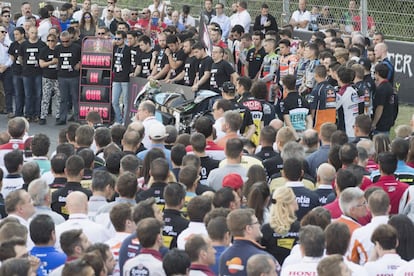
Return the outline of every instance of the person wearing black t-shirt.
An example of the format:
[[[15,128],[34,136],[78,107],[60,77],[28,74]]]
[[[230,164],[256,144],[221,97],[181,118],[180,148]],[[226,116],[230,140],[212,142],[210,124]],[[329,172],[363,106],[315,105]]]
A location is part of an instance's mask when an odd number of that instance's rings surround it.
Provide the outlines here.
[[[184,200],[186,195],[186,191],[183,185],[179,183],[173,182],[167,185],[164,190],[165,208],[163,211],[164,224],[163,233],[162,232],[163,237],[164,245],[171,249],[177,247],[177,238],[180,233],[188,227],[189,221],[183,217],[181,210],[184,205]]]
[[[389,71],[388,66],[380,62],[375,68],[376,92],[373,101],[373,112],[372,129],[374,132],[374,134],[383,133],[389,135],[390,128],[394,125],[394,98],[393,89],[392,85],[387,78]]]
[[[57,37],[53,34],[49,34],[47,37],[47,43],[48,47],[44,47],[40,52],[39,61],[40,66],[43,70],[42,81],[42,92],[41,111],[39,124],[42,125],[46,124],[46,118],[48,114],[48,110],[50,101],[53,93],[55,93],[56,97],[56,121],[58,121],[60,117],[59,113],[60,105],[60,93],[59,86],[57,78],[57,59],[54,58],[55,54],[55,49],[57,42]]]
[[[11,66],[13,78],[13,84],[15,95],[15,110],[14,115],[17,116],[23,116],[23,112],[25,101],[24,89],[22,73],[22,67],[21,62],[18,58],[21,44],[25,41],[25,31],[23,27],[16,27],[14,30],[14,34],[15,40],[10,46],[8,52],[13,62],[12,66]],[[13,116],[11,113],[9,117]]]
[[[216,91],[214,92],[220,93],[224,82],[232,81],[230,82],[235,83],[239,76],[229,62],[223,60],[224,53],[224,49],[219,46],[213,46],[212,55],[213,63],[211,69],[210,86],[211,90]]]
[[[126,33],[122,31],[116,31],[115,38],[115,45],[113,55],[113,70],[112,97],[112,105],[114,110],[115,116],[115,123],[119,123],[121,124],[126,121],[127,115],[127,107],[129,103],[129,85],[131,69],[131,54],[130,49],[125,43]],[[120,109],[119,100],[123,93],[123,110]],[[124,116],[124,121],[122,118],[122,113]],[[140,64],[136,67],[139,68]]]
[[[199,64],[198,71],[197,73],[195,82],[192,87],[192,91],[197,92],[195,91],[202,90],[210,90],[210,84],[209,80],[211,75],[211,67],[213,62],[212,58],[208,55],[204,46],[202,43],[198,42],[193,47],[193,53],[195,57],[199,60]]]
[[[60,36],[61,45],[58,45],[55,49],[55,57],[58,61],[58,75],[59,89],[61,94],[60,109],[60,120],[55,124],[60,125],[65,125],[67,120],[68,106],[69,99],[71,99],[73,104],[73,115],[72,120],[78,120],[79,114],[79,92],[78,94],[79,86],[79,74],[81,54],[81,47],[76,43],[72,43],[71,36],[68,31],[63,31]]]
[[[303,182],[304,170],[303,166],[304,164],[303,160],[299,159],[295,157],[291,157],[284,160],[283,165],[283,175],[286,180],[285,186],[291,188],[295,194],[297,203],[299,208],[296,211],[296,216],[299,221],[310,211],[316,207],[320,205],[319,200],[318,194],[314,191],[312,191],[305,187]]]
[[[128,31],[127,34],[127,38],[128,46],[130,47],[131,55],[131,60],[132,72],[135,72],[138,60],[138,57],[141,52],[138,41],[138,35],[137,31]]]
[[[133,74],[133,76],[137,76],[143,78],[147,78],[151,73],[151,63],[153,55],[153,53],[151,45],[151,41],[150,37],[144,35],[140,37],[139,37],[138,41],[140,49],[140,53],[137,59],[137,65],[135,70]]]
[[[67,159],[66,164],[65,173],[66,171],[67,181],[63,187],[53,192],[51,198],[51,209],[55,212],[62,215],[66,219],[68,219],[69,215],[68,211],[65,206],[66,204],[66,198],[68,194],[74,191],[79,191],[84,193],[88,198],[93,195],[89,189],[83,188],[80,182],[82,179],[84,168],[84,162],[82,158],[78,155],[73,155]]]
[[[180,48],[180,44],[177,36],[175,35],[169,35],[167,38],[167,44],[168,48],[164,51],[167,56],[170,67],[170,71],[167,75],[166,79],[173,79],[184,70],[185,61],[187,56],[184,52],[183,49]]]
[[[284,91],[287,91],[287,96],[281,101],[280,106],[284,121],[286,126],[291,127],[295,131],[295,135],[304,131],[308,129],[312,128],[313,122],[310,111],[310,107],[308,103],[296,90],[296,77],[292,75],[287,75],[282,78],[283,87]]]
[[[47,45],[38,38],[38,33],[37,28],[33,26],[29,28],[29,38],[21,44],[21,51],[18,53],[22,60],[22,72],[25,96],[25,116],[31,121],[38,121],[40,113],[40,103],[41,99],[42,83],[41,79],[42,71],[39,66],[39,54],[41,49]]]
[[[156,80],[164,79],[168,73],[170,69],[169,61],[168,57],[165,52],[167,46],[166,39],[166,34],[162,32],[157,35],[158,40],[158,44],[156,48],[154,49],[153,53],[153,57],[155,56],[156,57],[152,59],[152,72],[150,78]]]
[[[247,73],[249,77],[253,80],[258,78],[258,74],[259,74],[263,60],[266,55],[266,53],[262,45],[262,41],[264,37],[263,33],[260,31],[255,31],[252,36],[253,45],[254,47],[248,50],[247,53],[246,57],[247,65]]]
[[[230,82],[225,82],[223,85],[222,91],[222,95],[223,99],[229,100],[231,102],[232,106],[231,110],[234,110],[239,112],[242,119],[242,123],[240,129],[240,133],[242,133],[245,138],[248,134],[254,133],[255,129],[255,124],[254,126],[252,115],[250,111],[250,110],[240,103],[239,103],[235,97],[235,86]]]
[[[195,80],[199,65],[199,60],[194,56],[193,52],[192,47],[195,43],[194,39],[188,38],[183,43],[183,50],[187,57],[184,64],[184,70],[174,78],[166,81],[168,81],[168,82],[180,84],[188,86],[192,86]]]

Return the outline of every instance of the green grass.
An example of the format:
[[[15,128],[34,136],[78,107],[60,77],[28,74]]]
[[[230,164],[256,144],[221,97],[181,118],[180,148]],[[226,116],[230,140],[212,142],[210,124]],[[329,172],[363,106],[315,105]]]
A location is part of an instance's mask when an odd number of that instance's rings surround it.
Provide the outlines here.
[[[411,105],[401,104],[400,103],[398,116],[397,118],[394,126],[391,130],[390,133],[390,137],[391,139],[395,138],[395,132],[394,130],[396,126],[401,125],[410,125],[410,121],[412,116],[414,113],[414,106]]]

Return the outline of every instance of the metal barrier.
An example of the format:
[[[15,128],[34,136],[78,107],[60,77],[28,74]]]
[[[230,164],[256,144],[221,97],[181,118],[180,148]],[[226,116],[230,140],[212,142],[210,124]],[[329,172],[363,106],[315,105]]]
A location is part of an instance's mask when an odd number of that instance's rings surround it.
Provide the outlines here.
[[[379,0],[375,1],[361,0],[357,2],[354,15],[359,16],[361,24],[357,24],[355,29],[359,30],[364,34],[369,35],[371,29],[371,35],[376,31],[380,31],[385,35],[387,39],[392,39],[408,41],[414,41],[414,26],[412,16],[414,9],[414,0]],[[265,2],[269,5],[271,14],[275,16],[280,27],[287,24],[293,11],[297,9],[298,5],[298,1],[280,0],[270,1],[252,0],[248,2],[248,10],[253,20],[260,12],[261,3]],[[318,7],[319,13],[323,13],[325,6],[329,7],[329,12],[332,16],[338,28],[343,27],[345,19],[343,15],[349,11],[349,1],[339,0],[307,0],[307,8],[310,12],[313,7]],[[181,0],[172,1],[172,5],[180,11],[183,5],[189,5],[191,8],[191,14],[196,18],[204,4],[204,0],[189,0],[185,1]],[[150,0],[139,1],[133,0],[119,0],[119,5],[124,8],[133,7],[146,7],[153,2]],[[234,0],[218,0],[226,5],[226,14],[231,15],[230,7]],[[106,0],[98,0],[97,3],[106,6]],[[371,23],[375,23],[375,29],[371,28]]]

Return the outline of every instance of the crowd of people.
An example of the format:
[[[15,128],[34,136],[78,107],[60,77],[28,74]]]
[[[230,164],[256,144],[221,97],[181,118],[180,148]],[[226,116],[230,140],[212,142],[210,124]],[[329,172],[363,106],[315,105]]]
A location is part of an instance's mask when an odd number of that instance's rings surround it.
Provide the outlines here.
[[[313,23],[305,0],[301,0],[288,25],[279,28],[266,3],[262,5],[260,14],[252,21],[245,1],[235,3],[230,18],[224,13],[225,4],[205,0],[203,14],[212,44],[211,54],[203,42],[197,41],[198,32],[189,7],[184,5],[180,13],[167,1],[156,1],[141,12],[119,8],[114,0],[109,0],[101,15],[98,7],[85,0],[77,10],[77,3],[64,3],[58,10],[48,3],[39,10],[40,17],[33,14],[29,3],[22,3],[20,16],[14,16],[10,7],[2,7],[0,31],[0,75],[5,91],[3,112],[8,118],[7,131],[0,133],[0,275],[303,275],[411,275],[414,271],[414,141],[414,118],[405,125],[395,126],[395,140],[390,138],[398,111],[398,98],[393,89],[394,67],[387,56],[387,46],[382,33],[374,33],[372,42],[359,33],[355,15],[348,15],[351,25],[344,29],[338,26],[349,21],[331,22],[317,31],[310,27]],[[124,109],[131,100],[128,87],[131,76],[190,86],[196,95],[201,90],[211,90],[217,93],[210,112],[195,119],[191,134],[178,132],[174,125],[165,126],[156,119],[156,105],[150,99],[140,102],[131,124]],[[114,122],[110,127],[103,123],[100,112],[90,111],[86,117],[86,125],[79,122],[79,76],[82,38],[87,36],[112,39],[114,44],[112,95]],[[46,124],[52,97],[56,97],[56,125],[67,125],[60,131],[57,148],[51,148],[50,137],[42,133],[30,133],[30,123]],[[295,29],[313,30],[311,41],[303,41],[292,36]],[[350,12],[356,10],[355,1],[350,0]]]

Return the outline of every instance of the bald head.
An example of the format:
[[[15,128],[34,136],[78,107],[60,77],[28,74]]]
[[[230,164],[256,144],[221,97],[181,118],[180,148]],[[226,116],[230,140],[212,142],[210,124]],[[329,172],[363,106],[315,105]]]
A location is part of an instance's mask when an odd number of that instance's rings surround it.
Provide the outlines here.
[[[312,129],[308,129],[303,132],[303,136],[301,141],[306,147],[310,149],[313,148],[317,148],[319,142],[318,133],[316,130]]]
[[[277,132],[280,128],[282,128],[284,124],[282,120],[278,119],[273,119],[269,124],[269,126],[273,127]]]
[[[387,53],[388,49],[387,45],[384,43],[379,43],[375,46],[374,51],[375,55],[378,60],[383,60],[386,56],[387,58]]]
[[[88,212],[88,200],[87,196],[83,192],[75,191],[69,194],[66,198],[66,207],[68,211],[69,214],[79,213],[83,214],[87,214]]]
[[[318,183],[321,184],[327,184],[329,185],[334,181],[336,173],[335,168],[331,165],[327,163],[324,163],[320,165],[317,170],[317,175]]]

